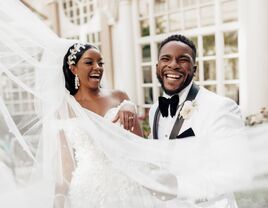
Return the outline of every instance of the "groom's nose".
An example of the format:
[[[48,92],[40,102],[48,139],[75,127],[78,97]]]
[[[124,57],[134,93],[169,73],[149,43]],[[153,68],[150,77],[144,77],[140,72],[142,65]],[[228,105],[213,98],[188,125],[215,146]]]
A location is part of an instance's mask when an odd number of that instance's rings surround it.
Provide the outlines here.
[[[175,59],[172,59],[168,65],[168,67],[175,70],[176,69],[182,68],[181,67],[178,61],[174,58]]]

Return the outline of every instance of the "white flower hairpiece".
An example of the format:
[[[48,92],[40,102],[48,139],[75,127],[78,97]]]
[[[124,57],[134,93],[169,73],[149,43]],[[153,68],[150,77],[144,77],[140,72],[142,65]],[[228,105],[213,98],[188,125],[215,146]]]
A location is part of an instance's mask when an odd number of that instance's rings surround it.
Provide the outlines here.
[[[70,55],[68,57],[68,64],[69,66],[75,64],[74,58],[75,60],[76,58],[77,51],[78,52],[80,52],[82,47],[84,49],[86,48],[84,44],[80,43],[76,43],[75,42],[74,47],[73,49],[70,49]]]
[[[191,116],[193,112],[197,105],[195,101],[187,101],[189,100],[185,101],[182,108],[180,112],[180,116],[184,119],[189,119]]]

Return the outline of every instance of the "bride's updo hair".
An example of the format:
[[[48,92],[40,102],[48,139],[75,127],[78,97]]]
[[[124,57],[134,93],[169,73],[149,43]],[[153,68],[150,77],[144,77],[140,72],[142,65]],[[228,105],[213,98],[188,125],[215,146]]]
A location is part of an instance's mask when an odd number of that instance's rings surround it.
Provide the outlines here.
[[[97,49],[94,45],[88,44],[75,43],[70,47],[64,57],[63,62],[63,71],[65,79],[65,87],[69,90],[71,95],[75,95],[78,90],[79,89],[75,89],[75,76],[70,69],[70,65],[76,65],[85,51],[92,48]]]

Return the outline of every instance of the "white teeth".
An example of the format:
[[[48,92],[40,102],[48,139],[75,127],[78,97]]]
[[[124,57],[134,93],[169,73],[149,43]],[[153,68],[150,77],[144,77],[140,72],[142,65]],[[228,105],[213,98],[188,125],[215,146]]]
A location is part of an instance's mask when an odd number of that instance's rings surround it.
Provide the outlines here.
[[[182,76],[181,75],[167,74],[166,76],[167,78],[178,79]]]

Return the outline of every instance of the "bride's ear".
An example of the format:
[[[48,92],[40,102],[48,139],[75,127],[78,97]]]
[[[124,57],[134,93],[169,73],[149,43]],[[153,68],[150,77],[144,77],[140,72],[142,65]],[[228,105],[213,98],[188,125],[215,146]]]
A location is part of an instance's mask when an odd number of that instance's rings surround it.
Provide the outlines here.
[[[69,68],[70,70],[74,75],[77,74],[77,67],[74,65],[70,65]]]

